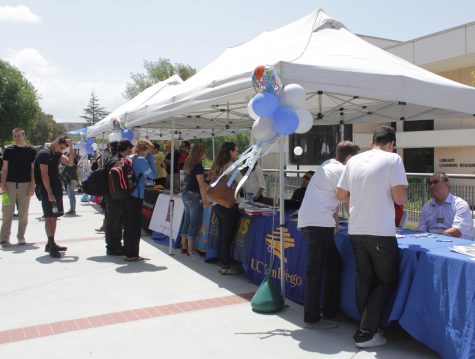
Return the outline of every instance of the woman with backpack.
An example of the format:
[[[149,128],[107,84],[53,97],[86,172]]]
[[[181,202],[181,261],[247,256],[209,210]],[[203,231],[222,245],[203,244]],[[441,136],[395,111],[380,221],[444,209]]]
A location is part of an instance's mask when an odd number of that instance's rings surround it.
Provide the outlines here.
[[[130,158],[133,162],[133,171],[137,184],[130,196],[125,199],[126,203],[125,208],[124,242],[125,252],[125,261],[140,261],[146,259],[139,256],[139,247],[141,231],[142,205],[144,196],[145,178],[156,179],[156,173],[154,165],[154,159],[152,154],[153,144],[149,141],[145,139],[140,139],[134,147],[132,156]]]
[[[185,206],[183,224],[181,232],[181,252],[193,257],[198,257],[194,250],[194,240],[197,236],[202,224],[203,208],[208,208],[209,206],[206,195],[207,185],[204,178],[204,168],[201,163],[206,157],[206,146],[203,144],[196,144],[192,147],[190,155],[187,158],[184,164],[185,180],[185,184],[182,199]]]

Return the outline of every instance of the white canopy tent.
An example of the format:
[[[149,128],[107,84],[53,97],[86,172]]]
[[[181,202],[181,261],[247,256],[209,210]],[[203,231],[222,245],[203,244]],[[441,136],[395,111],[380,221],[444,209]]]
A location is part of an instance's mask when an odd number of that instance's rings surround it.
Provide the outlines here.
[[[94,125],[87,127],[87,137],[93,137],[112,132],[113,128],[113,119],[126,120],[128,111],[136,108],[142,105],[149,100],[153,99],[158,93],[164,93],[173,86],[183,83],[183,80],[178,75],[174,75],[163,81],[161,81],[151,86],[140,93],[132,99],[115,110],[103,119]]]
[[[275,30],[263,33],[252,40],[241,45],[225,50],[222,55],[191,78],[163,94],[159,94],[136,109],[129,112],[126,121],[128,127],[140,127],[170,129],[214,129],[251,128],[253,120],[248,117],[247,104],[254,94],[251,77],[255,66],[265,64],[273,65],[278,69],[285,84],[296,83],[304,87],[307,94],[306,106],[314,116],[314,124],[346,124],[362,122],[387,122],[397,120],[412,120],[456,116],[465,117],[475,115],[475,89],[438,76],[393,55],[359,38],[348,30],[340,23],[319,10],[299,20]],[[280,195],[283,199],[284,140],[280,139]],[[283,236],[284,216],[283,200],[281,200],[280,220],[281,224],[281,255],[284,256]],[[281,260],[281,292],[285,293],[285,261]]]
[[[345,123],[394,121],[399,119],[412,120],[453,116],[475,115],[475,89],[441,77],[414,65],[367,42],[354,35],[341,24],[319,10],[299,20],[275,30],[263,33],[247,43],[227,49],[214,61],[184,83],[156,96],[128,113],[126,123],[130,127],[172,128],[171,123],[173,117],[176,129],[250,128],[253,121],[247,115],[247,104],[254,94],[251,81],[252,72],[258,64],[271,64],[278,68],[284,84],[297,83],[304,87],[307,93],[306,107],[314,114],[316,124],[332,124]]]

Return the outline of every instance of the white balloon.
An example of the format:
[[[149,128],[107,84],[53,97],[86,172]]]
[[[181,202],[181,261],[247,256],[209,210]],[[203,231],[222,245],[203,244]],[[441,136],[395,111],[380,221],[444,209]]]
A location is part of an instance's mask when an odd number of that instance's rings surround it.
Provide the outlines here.
[[[259,119],[259,117],[254,111],[252,107],[253,99],[251,99],[248,104],[247,110],[249,115],[252,119],[257,120]]]
[[[119,131],[116,131],[112,132],[109,136],[109,142],[111,142],[120,141],[122,138],[121,133]]]
[[[85,141],[80,141],[79,145],[78,146],[79,151],[81,155],[85,155],[87,153],[86,149],[86,145]]]
[[[312,128],[313,124],[313,118],[311,112],[304,108],[300,108],[296,110],[295,111],[299,119],[299,124],[296,130],[295,129],[295,133],[302,134],[307,132]]]
[[[305,104],[305,91],[303,87],[297,84],[288,84],[281,90],[279,98],[280,98],[280,103],[281,107],[291,107],[295,109],[302,108]]]
[[[268,140],[275,136],[277,133],[274,129],[272,120],[267,119],[263,118],[258,118],[254,123],[252,127],[251,133],[255,140],[259,142],[260,141]]]
[[[139,130],[139,129],[134,128],[132,131],[133,131],[134,135],[134,136],[131,142],[135,146],[140,138],[142,138],[141,134]],[[146,137],[144,136],[143,136],[144,138]]]

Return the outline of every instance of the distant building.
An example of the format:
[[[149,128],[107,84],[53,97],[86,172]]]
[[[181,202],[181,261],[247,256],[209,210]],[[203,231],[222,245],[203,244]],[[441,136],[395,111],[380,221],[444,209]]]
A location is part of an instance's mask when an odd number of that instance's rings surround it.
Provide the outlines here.
[[[368,148],[373,129],[382,124],[392,125],[397,130],[397,151],[403,159],[407,172],[428,173],[439,171],[455,174],[475,174],[475,120],[472,116],[467,118],[447,119],[428,118],[420,121],[400,121],[389,123],[381,123],[345,125],[345,138],[353,141],[364,150]],[[475,22],[473,22],[405,42],[403,42],[368,36],[359,36],[365,40],[416,65],[446,78],[471,86],[475,86]],[[334,156],[335,146],[338,141],[339,126],[314,126],[310,132],[302,136],[290,135],[287,145],[288,152],[287,169],[296,169],[297,159],[293,154],[293,148],[305,142],[307,150],[299,159],[301,170],[314,169],[326,159]],[[276,168],[278,163],[275,152],[261,161],[264,168]]]

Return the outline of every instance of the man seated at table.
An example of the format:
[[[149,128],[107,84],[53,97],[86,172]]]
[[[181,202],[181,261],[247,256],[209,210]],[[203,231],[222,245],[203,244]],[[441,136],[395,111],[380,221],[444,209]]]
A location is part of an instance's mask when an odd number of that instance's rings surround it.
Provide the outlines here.
[[[473,224],[472,217],[472,213],[467,202],[461,198],[454,195],[449,192],[449,179],[444,172],[436,172],[430,178],[429,183],[429,187],[432,200],[426,203],[423,207],[420,215],[419,224],[417,230],[425,232],[439,233],[456,237],[461,237],[467,239],[472,239],[472,230]]]
[[[293,193],[291,199],[294,200],[298,201],[302,201],[305,195],[306,190],[309,183],[315,171],[307,171],[304,175],[301,183],[301,187],[296,189]]]

